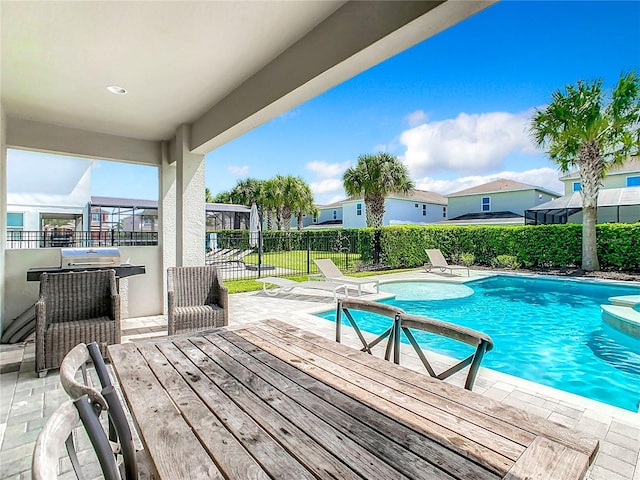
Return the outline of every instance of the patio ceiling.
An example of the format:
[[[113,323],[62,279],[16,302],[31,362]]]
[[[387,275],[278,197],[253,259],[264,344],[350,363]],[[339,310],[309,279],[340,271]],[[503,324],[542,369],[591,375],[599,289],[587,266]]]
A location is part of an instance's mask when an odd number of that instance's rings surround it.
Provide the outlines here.
[[[78,130],[152,142],[172,140],[181,124],[191,125],[190,150],[201,155],[403,50],[464,19],[491,4],[494,0],[470,1],[363,1],[324,0],[320,1],[147,2],[143,1],[49,2],[1,1],[1,102],[8,119],[7,146],[25,147],[16,131],[28,127],[33,131],[51,126],[73,129],[58,135],[76,138]],[[128,89],[128,95],[113,95],[105,87],[114,84]]]

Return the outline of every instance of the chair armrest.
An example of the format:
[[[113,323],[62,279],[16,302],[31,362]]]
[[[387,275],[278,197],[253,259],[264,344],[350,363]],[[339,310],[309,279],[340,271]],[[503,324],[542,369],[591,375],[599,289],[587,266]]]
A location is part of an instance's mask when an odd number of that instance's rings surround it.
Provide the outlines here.
[[[229,304],[228,297],[228,289],[222,282],[220,275],[216,275],[215,286],[216,293],[217,299],[219,306],[223,309],[224,313],[224,326],[228,325]]]
[[[111,295],[111,309],[113,318],[115,322],[115,341],[117,344],[121,343],[121,300],[119,294],[114,294],[116,295]]]
[[[168,298],[168,303],[167,308],[168,308],[167,312],[169,316],[169,318],[171,318],[175,310],[176,305],[175,302],[175,292],[171,289],[172,290],[168,290],[167,294]]]

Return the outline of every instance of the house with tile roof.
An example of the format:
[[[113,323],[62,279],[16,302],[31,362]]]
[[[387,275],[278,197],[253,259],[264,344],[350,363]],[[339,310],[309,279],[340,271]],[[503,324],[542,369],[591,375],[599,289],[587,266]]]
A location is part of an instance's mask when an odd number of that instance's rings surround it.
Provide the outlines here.
[[[439,223],[463,225],[484,224],[503,225],[507,224],[520,225],[524,224],[524,216],[526,210],[541,204],[546,203],[560,197],[560,195],[547,189],[508,179],[499,179],[494,181],[452,193],[446,196],[448,203],[448,219]]]

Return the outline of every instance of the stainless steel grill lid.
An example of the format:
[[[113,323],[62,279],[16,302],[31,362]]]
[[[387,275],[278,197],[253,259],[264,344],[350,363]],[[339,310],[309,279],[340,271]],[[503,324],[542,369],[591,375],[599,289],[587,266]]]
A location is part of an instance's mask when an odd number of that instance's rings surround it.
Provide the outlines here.
[[[78,269],[92,267],[120,266],[120,253],[118,248],[112,247],[103,247],[99,248],[61,248],[61,268],[72,269]]]

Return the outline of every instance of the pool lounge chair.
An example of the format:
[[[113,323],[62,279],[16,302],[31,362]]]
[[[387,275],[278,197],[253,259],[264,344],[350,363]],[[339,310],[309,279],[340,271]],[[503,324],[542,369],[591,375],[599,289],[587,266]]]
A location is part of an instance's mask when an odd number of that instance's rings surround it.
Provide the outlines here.
[[[342,289],[345,297],[348,297],[348,285],[330,282],[308,281],[298,282],[288,279],[276,277],[265,277],[254,280],[263,283],[263,290],[267,295],[274,296],[282,292],[289,292],[295,288],[302,288],[323,290],[333,292],[334,300],[337,300],[337,296],[338,290]],[[277,286],[280,288],[272,289],[267,289],[267,284],[272,284]]]
[[[434,268],[439,268],[442,273],[448,269],[453,275],[453,270],[466,270],[469,277],[470,275],[469,267],[463,266],[449,265],[443,255],[439,249],[424,249],[427,255],[430,263],[425,263],[424,268],[426,272],[430,272]]]
[[[314,263],[316,264],[326,281],[331,281],[339,283],[344,283],[353,285],[357,285],[359,295],[362,295],[362,285],[371,284],[375,284],[376,292],[379,293],[379,280],[375,279],[355,278],[356,277],[345,276],[338,268],[331,259],[313,259]]]

